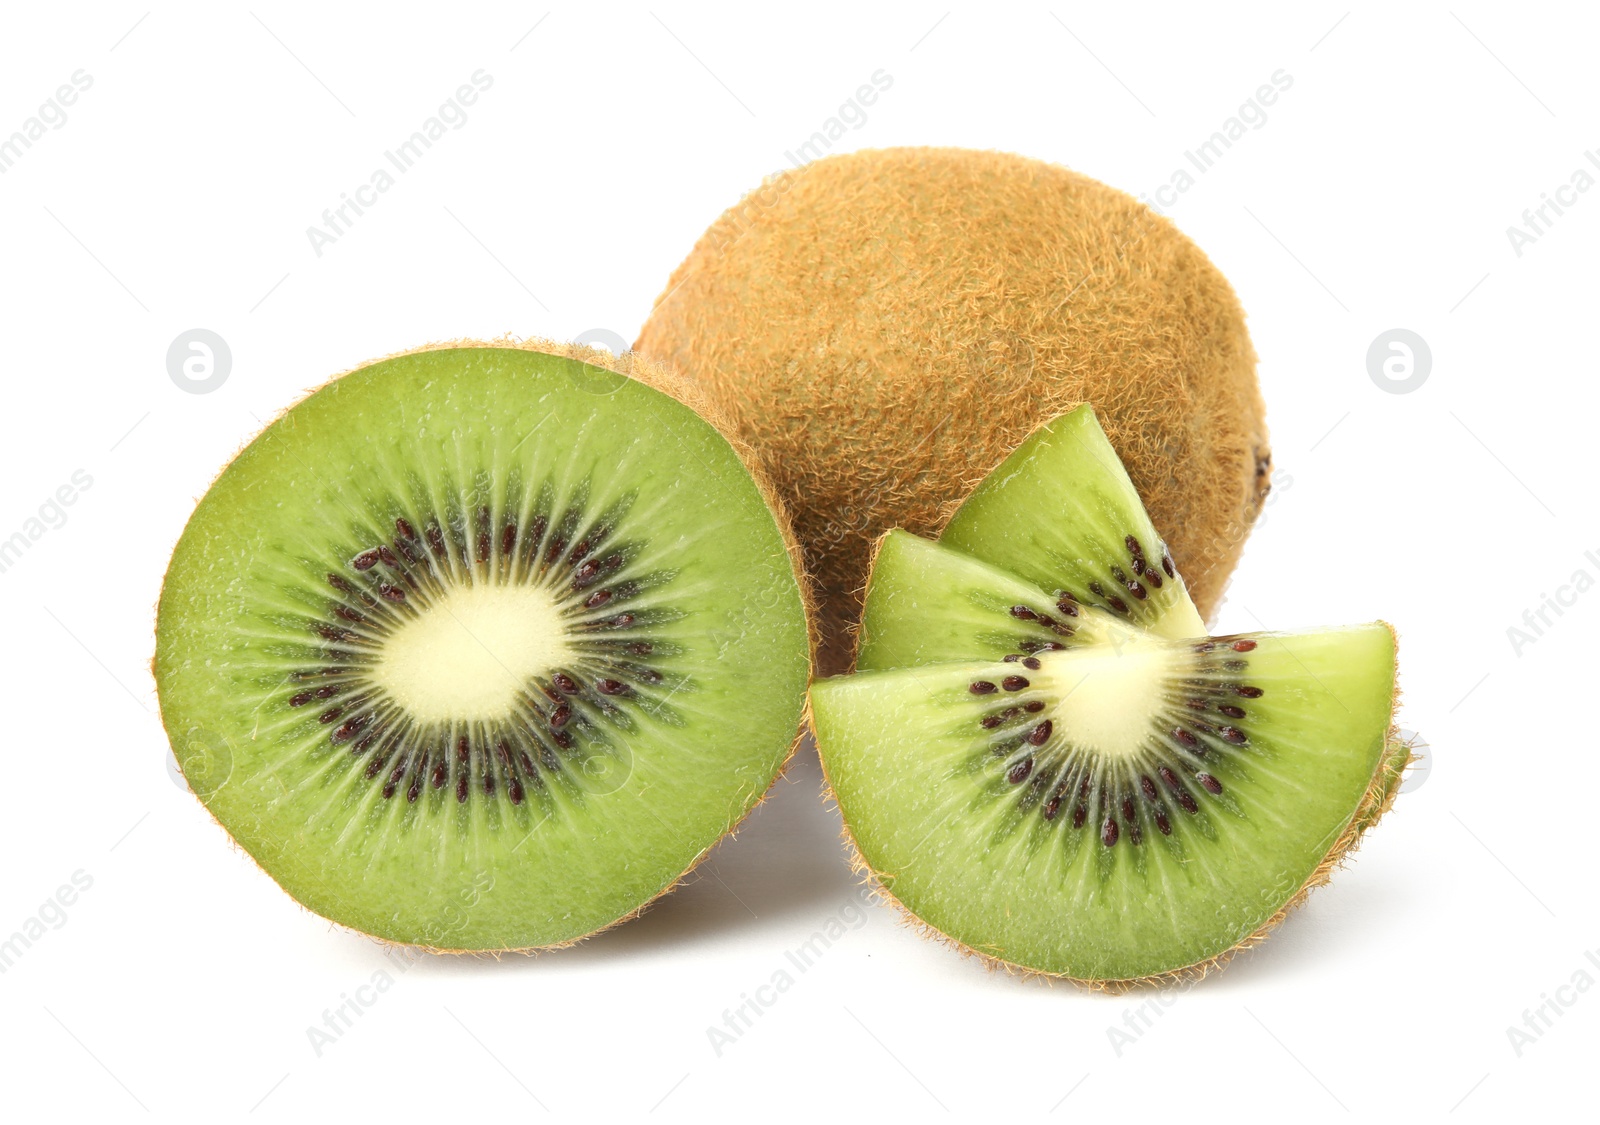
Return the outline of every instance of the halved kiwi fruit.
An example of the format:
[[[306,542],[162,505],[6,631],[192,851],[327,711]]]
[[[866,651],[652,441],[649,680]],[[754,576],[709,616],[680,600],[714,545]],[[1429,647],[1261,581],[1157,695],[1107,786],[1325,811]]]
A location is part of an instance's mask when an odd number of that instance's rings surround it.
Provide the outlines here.
[[[628,357],[540,342],[433,347],[370,364],[331,382],[286,412],[237,456],[201,500],[177,546],[161,593],[154,668],[164,721],[190,785],[237,842],[300,903],[330,919],[388,940],[447,950],[527,949],[565,944],[630,915],[671,886],[763,796],[791,750],[803,709],[811,650],[792,540],[739,453],[660,372]]]
[[[860,672],[813,685],[812,716],[824,768],[864,867],[915,917],[967,950],[1018,968],[1107,987],[1202,973],[1260,937],[1321,880],[1388,806],[1410,753],[1391,730],[1396,670],[1393,632],[1385,623],[1305,632],[1183,638],[1180,630],[1197,621],[1179,578],[1120,467],[1089,454],[1098,430],[1088,406],[1039,430],[973,493],[937,544],[890,532],[877,555],[866,598]]]

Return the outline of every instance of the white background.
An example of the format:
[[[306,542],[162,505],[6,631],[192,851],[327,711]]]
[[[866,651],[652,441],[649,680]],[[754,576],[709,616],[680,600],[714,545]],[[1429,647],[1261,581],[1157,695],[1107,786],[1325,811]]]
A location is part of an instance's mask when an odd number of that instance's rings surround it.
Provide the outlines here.
[[[1278,5],[1229,13],[1100,5],[1015,10],[828,6],[585,10],[520,6],[446,15],[267,1],[256,9],[34,5],[8,10],[0,36],[0,136],[15,129],[80,68],[94,84],[0,179],[0,297],[5,339],[0,539],[18,530],[79,469],[94,483],[0,580],[7,723],[0,939],[46,912],[56,922],[0,975],[0,1112],[13,1121],[52,1117],[302,1120],[395,1114],[702,1118],[768,1114],[1207,1119],[1385,1113],[1489,1121],[1590,1097],[1600,994],[1569,987],[1600,943],[1593,859],[1596,799],[1593,629],[1600,620],[1600,528],[1593,504],[1597,189],[1516,254],[1506,232],[1600,148],[1591,23],[1574,10],[1464,2],[1455,9]],[[1403,725],[1425,735],[1438,759],[1341,875],[1263,947],[1190,991],[1110,998],[995,974],[915,935],[882,905],[860,910],[814,761],[803,757],[766,806],[681,890],[639,920],[565,953],[497,962],[425,958],[403,970],[374,943],[303,912],[251,865],[170,775],[149,671],[153,605],[171,544],[216,470],[273,414],[334,372],[425,340],[512,332],[566,338],[600,327],[632,339],[666,278],[707,223],[817,130],[880,68],[894,83],[837,148],[933,143],[1018,150],[1147,194],[1280,68],[1293,88],[1169,211],[1237,286],[1260,356],[1279,485],[1217,622],[1226,631],[1389,618],[1402,634]],[[495,79],[468,117],[319,258],[304,233],[480,67]],[[706,1031],[789,963],[784,955],[836,917],[848,931],[720,1056]],[[197,396],[168,378],[168,344],[196,326],[222,334],[234,357],[225,385]],[[1431,377],[1408,395],[1380,390],[1366,370],[1369,343],[1400,326],[1432,346]],[[381,970],[394,984],[319,1056],[306,1031]],[[1572,604],[1519,647],[1506,631],[1557,594]],[[1552,1027],[1516,1046],[1507,1032],[1549,997]],[[80,870],[93,884],[60,914],[43,905]]]

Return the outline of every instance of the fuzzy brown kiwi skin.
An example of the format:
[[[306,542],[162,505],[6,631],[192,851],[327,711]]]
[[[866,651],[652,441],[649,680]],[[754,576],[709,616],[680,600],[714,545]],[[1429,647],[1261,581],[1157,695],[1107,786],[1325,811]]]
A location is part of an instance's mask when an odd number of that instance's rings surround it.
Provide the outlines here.
[[[1000,970],[1019,979],[1067,982],[1092,992],[1117,995],[1139,988],[1160,988],[1193,984],[1220,970],[1239,953],[1261,944],[1317,888],[1330,882],[1333,871],[1342,866],[1359,845],[1364,836],[1392,807],[1408,768],[1415,760],[1411,741],[1403,738],[1393,720],[1401,695],[1397,684],[1394,690],[1384,752],[1354,813],[1335,839],[1316,868],[1286,902],[1254,931],[1217,955],[1166,972],[1133,978],[1105,979],[1080,978],[1019,965],[991,952],[971,946],[927,923],[893,894],[884,874],[870,865],[851,831],[828,774],[826,757],[819,752],[823,778],[821,800],[841,810],[841,835],[853,874],[877,897],[892,905],[900,914],[902,922],[925,938],[951,947],[964,956],[977,959],[992,971]],[[812,710],[809,694],[806,706],[806,722],[811,724]],[[1384,623],[1394,637],[1393,627]]]
[[[384,355],[349,368],[318,385],[273,418],[263,431],[307,398],[346,375],[380,362],[431,351],[473,348],[514,349],[559,356],[617,373],[654,389],[689,407],[724,436],[751,477],[772,513],[782,537],[799,587],[807,626],[809,667],[815,668],[817,649],[815,600],[803,566],[803,555],[783,502],[752,450],[697,388],[672,370],[629,351],[619,356],[603,349],[535,337],[521,338],[506,336],[491,340],[463,339],[434,342]],[[325,918],[331,924],[388,948],[412,949],[427,953],[498,958],[507,953],[535,954],[569,948],[642,915],[651,906],[680,886],[718,844],[734,834],[753,812],[770,798],[778,780],[784,775],[803,739],[810,718],[808,700],[791,743],[771,783],[740,817],[730,821],[719,838],[699,853],[679,874],[645,903],[588,933],[562,942],[530,947],[507,947],[499,950],[461,949],[392,941]],[[256,862],[232,837],[203,802],[199,802],[239,853]],[[252,435],[217,473],[217,477],[255,439]],[[149,664],[153,682],[156,677],[157,655],[153,653]],[[175,736],[163,713],[163,726],[170,742]],[[152,611],[152,637],[159,612],[159,601]]]
[[[1001,153],[905,147],[833,156],[772,178],[716,220],[670,278],[635,346],[699,382],[761,454],[788,502],[819,589],[820,675],[845,671],[871,543],[891,526],[932,538],[943,528],[943,514],[1042,421],[1090,402],[1185,575],[1201,616],[1210,617],[1270,487],[1271,456],[1252,348],[1237,297],[1219,271],[1172,223],[1130,196],[1062,167]]]

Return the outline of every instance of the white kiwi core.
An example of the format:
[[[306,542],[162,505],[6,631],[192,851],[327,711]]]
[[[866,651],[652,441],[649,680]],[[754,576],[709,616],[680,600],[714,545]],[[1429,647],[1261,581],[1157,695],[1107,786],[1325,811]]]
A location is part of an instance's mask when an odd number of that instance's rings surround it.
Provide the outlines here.
[[[423,724],[495,719],[509,715],[531,678],[560,667],[570,656],[565,627],[556,604],[547,590],[514,584],[455,587],[386,637],[372,676],[377,685],[415,721]]]
[[[1058,654],[1041,654],[1043,667],[1031,677],[1059,700],[1051,713],[1057,732],[1069,738],[1075,745],[1108,758],[1134,759],[1147,751],[1152,724],[1166,708],[1166,695],[1173,671],[1174,649],[1157,643],[1124,639],[1110,645],[1085,647]]]

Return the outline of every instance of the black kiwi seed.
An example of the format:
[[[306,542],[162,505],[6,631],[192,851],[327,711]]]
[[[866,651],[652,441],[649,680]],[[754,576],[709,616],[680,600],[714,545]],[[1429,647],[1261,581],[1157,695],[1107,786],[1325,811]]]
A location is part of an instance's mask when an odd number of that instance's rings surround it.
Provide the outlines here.
[[[447,513],[395,516],[393,539],[365,545],[325,577],[330,594],[325,617],[306,617],[309,666],[288,672],[287,707],[299,709],[317,700],[328,701],[314,720],[328,730],[326,738],[387,800],[403,794],[408,805],[420,803],[428,792],[452,789],[461,804],[476,790],[491,798],[502,792],[514,807],[546,788],[546,775],[566,777],[563,753],[582,747],[586,754],[608,753],[603,727],[624,714],[615,700],[634,700],[639,685],[661,684],[661,670],[639,659],[663,656],[656,643],[639,633],[649,626],[638,610],[614,608],[636,596],[642,587],[638,580],[589,589],[622,568],[630,556],[627,544],[610,542],[612,523],[590,523],[577,503],[557,520],[541,514],[522,524],[509,519],[497,523],[489,505],[478,505],[469,521]],[[525,716],[471,724],[465,734],[416,723],[369,678],[385,638],[459,585],[485,582],[535,582],[548,590],[574,626],[575,669],[553,672],[547,684],[530,684],[527,690],[554,703],[546,714],[526,700]],[[308,679],[331,681],[313,689],[301,686]],[[605,605],[607,617],[591,613]]]
[[[1090,825],[1101,848],[1140,847],[1148,840],[1180,835],[1173,809],[1201,818],[1219,801],[1227,807],[1225,775],[1236,749],[1249,746],[1245,708],[1232,700],[1260,698],[1261,688],[1236,682],[1231,674],[1248,664],[1231,658],[1241,642],[1225,639],[1189,645],[1195,653],[1188,670],[1175,672],[1167,683],[1164,719],[1136,749],[1131,771],[1108,767],[1093,750],[1074,744],[1072,730],[1046,717],[1054,703],[1038,696],[1000,707],[979,718],[980,728],[994,733],[984,740],[986,769],[998,768],[1009,787],[1022,787],[1013,798],[1022,817],[1037,815],[1039,825],[1062,826],[1063,840],[1082,839],[1074,833]],[[1013,673],[993,681],[975,681],[968,687],[973,693],[1019,692],[1037,685],[1047,694],[1050,684]],[[1045,663],[1038,656],[1009,654],[1008,661],[1036,671]],[[1225,722],[1205,722],[1202,716],[1223,718]]]

